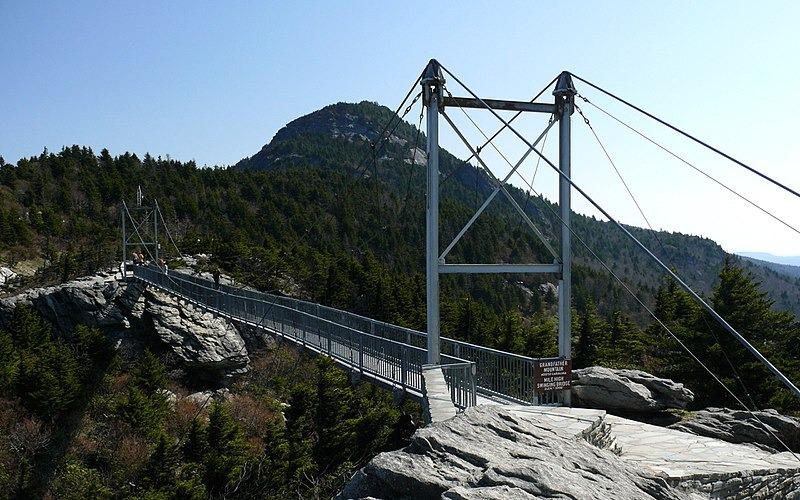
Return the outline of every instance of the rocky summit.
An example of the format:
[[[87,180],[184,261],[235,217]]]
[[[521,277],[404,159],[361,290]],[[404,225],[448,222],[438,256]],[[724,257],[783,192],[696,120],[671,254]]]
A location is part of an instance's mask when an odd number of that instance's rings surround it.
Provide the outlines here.
[[[608,415],[602,410],[484,405],[471,408],[456,417],[418,430],[405,449],[379,454],[353,477],[337,498],[480,499],[508,498],[529,499],[685,499],[716,498],[733,499],[800,498],[800,462],[789,453],[771,454],[754,448],[702,437]]]

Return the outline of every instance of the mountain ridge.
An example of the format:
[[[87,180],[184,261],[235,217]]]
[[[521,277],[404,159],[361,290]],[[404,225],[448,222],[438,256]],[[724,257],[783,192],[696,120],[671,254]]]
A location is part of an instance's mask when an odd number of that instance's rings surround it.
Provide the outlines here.
[[[417,174],[417,190],[424,190],[423,161],[425,134],[410,123],[401,121],[389,138],[374,166],[370,161],[369,149],[383,126],[392,116],[392,110],[373,102],[363,101],[359,103],[336,103],[299,117],[280,129],[257,153],[238,162],[233,168],[245,170],[268,170],[312,165],[324,168],[340,169],[345,166],[352,171],[365,170],[365,176],[376,176],[401,196],[403,186],[415,180],[414,173],[409,177],[398,173],[399,169],[408,168],[412,157],[420,170]],[[708,238],[676,232],[659,231],[655,234],[649,230],[633,226],[626,226],[649,248],[703,294],[710,293],[717,272],[726,258],[735,258],[763,283],[778,306],[800,313],[800,276],[780,268],[725,252],[720,245]],[[641,252],[621,237],[610,223],[574,213],[573,227],[603,260],[609,261],[626,282],[636,285],[646,284],[650,294],[657,284],[656,273]],[[440,167],[442,177],[442,204],[449,198],[474,208],[490,193],[494,185],[488,175],[453,155],[444,148],[440,148]],[[544,233],[549,234],[551,245],[556,246],[560,223],[554,214],[558,212],[557,205],[542,197],[528,197],[525,192],[508,183],[506,187]],[[578,242],[573,242],[576,260],[599,272],[606,272]],[[510,217],[511,205],[499,195],[487,211],[491,213],[505,212],[506,217]],[[449,228],[443,220],[441,241],[460,228],[460,222]],[[640,269],[646,269],[647,278],[642,280]],[[620,256],[611,250],[624,248]],[[459,261],[465,256],[455,253],[454,258]],[[451,173],[454,180],[447,185]],[[536,258],[548,258],[543,253]],[[338,147],[337,155],[330,153]],[[341,151],[348,151],[343,159]]]

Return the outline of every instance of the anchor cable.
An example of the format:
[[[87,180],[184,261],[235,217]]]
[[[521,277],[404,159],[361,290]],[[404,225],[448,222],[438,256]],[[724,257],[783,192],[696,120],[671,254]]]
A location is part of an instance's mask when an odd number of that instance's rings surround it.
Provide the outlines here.
[[[615,121],[657,147],[721,187],[794,232],[800,235],[800,230],[747,197],[729,186],[663,145],[645,134],[638,129],[630,125],[591,101],[581,94],[577,94],[582,100]]]
[[[639,112],[693,141],[699,144],[745,169],[775,185],[799,198],[800,198],[800,193],[777,180],[769,176],[731,156],[677,127],[610,92],[570,72],[567,72],[572,76],[582,82],[614,99]]]
[[[594,127],[577,104],[575,106],[587,127],[589,128],[629,195],[659,245],[666,260],[670,261],[666,248],[658,234],[653,228],[650,222],[624,178],[613,160],[604,144],[600,139]],[[758,406],[752,397],[747,387],[727,353],[715,331],[711,327],[706,319],[705,314],[701,312],[699,316],[702,320],[706,328],[712,335],[715,341],[720,347],[720,351],[725,359],[735,378],[744,392],[753,408],[758,410]],[[677,268],[674,263],[670,263],[673,268]]]

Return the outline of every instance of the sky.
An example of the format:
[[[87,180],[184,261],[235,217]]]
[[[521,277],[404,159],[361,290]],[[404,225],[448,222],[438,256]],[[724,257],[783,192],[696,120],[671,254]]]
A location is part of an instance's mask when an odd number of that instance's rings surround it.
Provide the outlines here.
[[[120,2],[114,1],[36,2],[0,0],[0,153],[7,162],[76,143],[118,154],[128,151],[196,161],[200,165],[229,165],[258,151],[287,122],[334,102],[374,101],[395,108],[429,59],[434,57],[482,97],[528,100],[562,70],[569,70],[654,113],[796,189],[800,188],[800,119],[799,2],[401,2]],[[762,251],[780,255],[800,255],[800,235],[743,202],[578,99],[580,106],[655,228],[710,237],[729,251]],[[634,113],[578,81],[577,92],[796,227],[800,227],[800,201]],[[573,179],[621,222],[642,226],[644,221],[581,117],[573,115]],[[542,163],[532,185],[553,200],[558,178]],[[528,149],[509,132],[498,138],[497,146],[513,163]],[[481,133],[455,108],[449,114],[474,146],[481,143]],[[515,121],[525,137],[535,138],[547,122],[538,114]],[[468,156],[467,149],[442,122],[441,145],[460,157]],[[501,124],[485,111],[469,111],[480,128],[490,135]],[[510,168],[493,150],[483,154],[493,173],[502,178]],[[601,215],[575,192],[572,206],[582,214]],[[520,168],[529,183],[536,164],[534,156]],[[556,160],[556,134],[550,133],[545,153]],[[456,96],[467,92],[450,78],[446,87]],[[406,117],[417,124],[418,108]]]

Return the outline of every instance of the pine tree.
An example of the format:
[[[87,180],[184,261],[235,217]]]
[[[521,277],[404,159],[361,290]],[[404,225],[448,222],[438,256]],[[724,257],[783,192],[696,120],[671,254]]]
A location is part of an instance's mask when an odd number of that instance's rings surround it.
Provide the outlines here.
[[[211,494],[224,492],[225,488],[234,478],[238,476],[246,459],[246,446],[241,427],[235,422],[224,404],[216,401],[212,404],[209,414],[209,420],[206,431],[207,448],[203,461],[205,469],[205,484]]]
[[[31,306],[25,305],[18,305],[14,310],[9,327],[16,348],[21,351],[33,350],[49,343],[51,335],[51,327]]]
[[[199,420],[195,417],[191,422],[186,438],[181,450],[184,460],[188,462],[201,463],[207,449],[207,444],[205,428]]]
[[[609,345],[604,356],[605,365],[617,368],[641,368],[644,363],[648,345],[647,339],[630,317],[619,311],[615,311],[612,316],[610,324]]]
[[[538,315],[534,317],[532,326],[528,328],[525,341],[524,354],[530,357],[536,358],[543,357],[554,357],[558,355],[558,347],[557,340],[558,336],[557,327],[557,319],[553,316],[546,316]]]
[[[150,488],[156,490],[170,490],[174,484],[177,466],[177,459],[174,446],[164,434],[161,434],[143,470],[142,475],[145,481]]]
[[[13,390],[13,386],[18,368],[18,354],[14,346],[12,337],[7,331],[0,329],[0,396],[9,398]]]
[[[580,325],[578,330],[577,341],[573,358],[575,367],[580,368],[595,365],[602,361],[602,355],[604,350],[608,344],[608,333],[606,324],[597,312],[596,307],[592,301],[588,301],[585,312],[580,318]]]
[[[133,379],[134,384],[149,395],[153,394],[157,391],[166,387],[168,379],[166,373],[166,369],[159,359],[148,350],[145,350],[144,354],[132,371]]]

